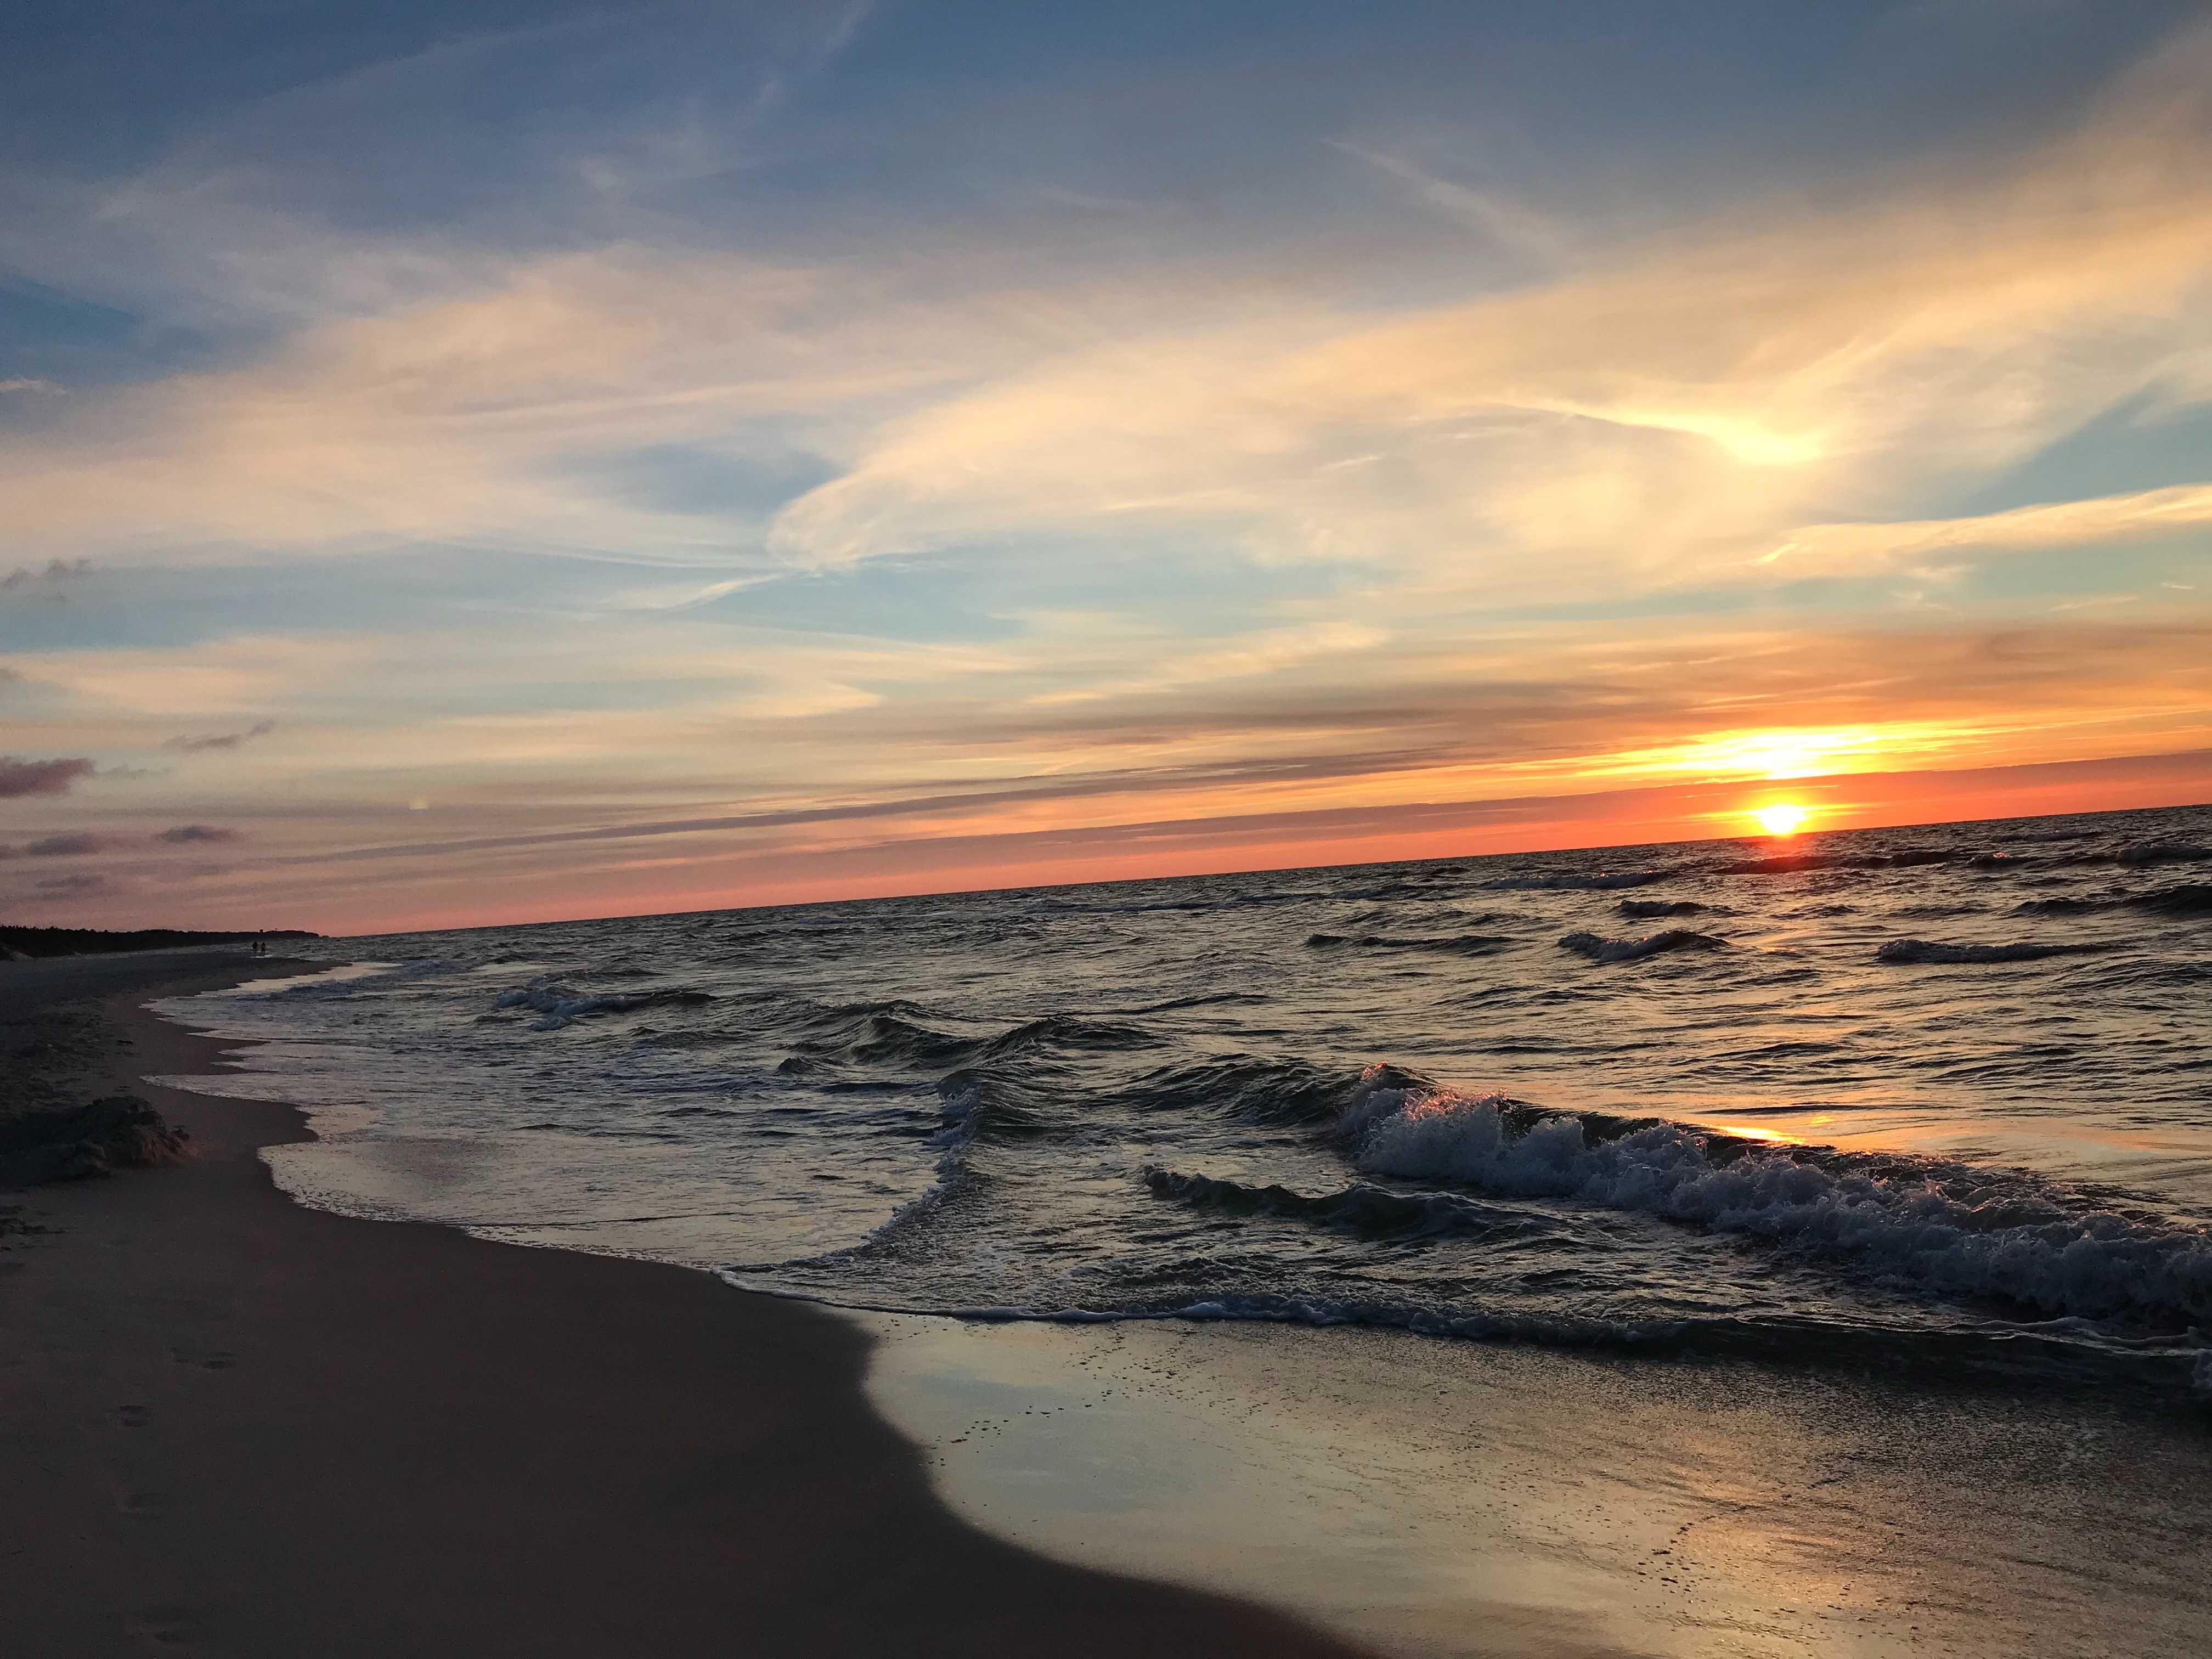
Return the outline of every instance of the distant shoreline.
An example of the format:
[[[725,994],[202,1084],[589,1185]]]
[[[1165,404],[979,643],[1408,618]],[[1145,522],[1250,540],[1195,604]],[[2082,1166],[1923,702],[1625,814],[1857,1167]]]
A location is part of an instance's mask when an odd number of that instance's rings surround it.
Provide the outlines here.
[[[61,957],[203,948],[252,942],[320,939],[322,935],[301,929],[224,932],[168,929],[113,930],[0,925],[0,960],[45,960]]]

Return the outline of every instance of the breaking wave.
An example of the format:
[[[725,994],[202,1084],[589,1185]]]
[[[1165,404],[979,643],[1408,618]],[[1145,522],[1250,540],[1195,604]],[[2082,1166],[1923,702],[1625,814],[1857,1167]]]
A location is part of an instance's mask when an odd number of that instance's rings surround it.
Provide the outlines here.
[[[1237,1054],[1176,1064],[1144,1074],[1120,1092],[1121,1104],[1144,1115],[1189,1112],[1237,1122],[1279,1127],[1331,1126],[1377,1088],[1425,1090],[1435,1086],[1426,1076],[1410,1069],[1382,1064],[1357,1073],[1300,1061]]]
[[[378,962],[223,1000],[223,1022],[267,1036],[270,1093],[306,1104],[331,1144],[283,1152],[296,1190],[402,1212],[744,1272],[758,1289],[990,1318],[1261,1320],[1642,1352],[2027,1370],[2170,1384],[2201,1367],[2211,1397],[2206,1014],[2212,979],[2212,815],[1974,825],[920,898],[347,942]],[[1698,1127],[1706,1120],[1928,1152],[1928,1125],[1978,1162],[1851,1152]],[[1378,1050],[1406,1054],[1434,1073],[1358,1065]]]
[[[2178,1330],[2212,1322],[2212,1234],[2203,1229],[2152,1223],[2083,1205],[2030,1177],[1960,1165],[1803,1148],[1779,1151],[1658,1121],[1613,1134],[1574,1114],[1546,1114],[1531,1121],[1500,1098],[1373,1085],[1340,1125],[1358,1168],[1372,1176],[1451,1182],[1490,1193],[1577,1201],[1765,1240],[1817,1257],[1837,1259],[1936,1291],[2032,1308],[2048,1315],[2116,1319]]]
[[[495,1012],[528,1007],[542,1016],[530,1029],[545,1031],[563,1029],[580,1018],[599,1014],[623,1013],[655,1006],[695,1006],[714,1000],[710,993],[686,987],[670,987],[632,993],[586,994],[555,980],[543,980],[500,994],[491,1005]]]

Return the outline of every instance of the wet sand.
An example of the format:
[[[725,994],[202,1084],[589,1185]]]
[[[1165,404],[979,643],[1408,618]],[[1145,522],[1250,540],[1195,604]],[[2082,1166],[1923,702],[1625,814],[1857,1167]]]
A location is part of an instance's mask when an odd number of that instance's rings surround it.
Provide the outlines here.
[[[804,1305],[736,1293],[705,1273],[487,1243],[427,1225],[355,1220],[300,1208],[276,1191],[256,1149],[307,1137],[295,1109],[144,1085],[141,1076],[219,1072],[223,1046],[145,1012],[143,1001],[282,970],[285,963],[216,951],[0,965],[0,1006],[15,1021],[71,996],[100,995],[110,1032],[79,1020],[78,1083],[141,1093],[195,1139],[185,1164],[8,1196],[31,1230],[0,1243],[0,1598],[8,1650],[26,1654],[780,1654],[1346,1655],[1358,1650],[1283,1615],[1218,1596],[1056,1563],[994,1539],[952,1515],[933,1494],[921,1455],[872,1410],[862,1389],[870,1338],[852,1322]]]

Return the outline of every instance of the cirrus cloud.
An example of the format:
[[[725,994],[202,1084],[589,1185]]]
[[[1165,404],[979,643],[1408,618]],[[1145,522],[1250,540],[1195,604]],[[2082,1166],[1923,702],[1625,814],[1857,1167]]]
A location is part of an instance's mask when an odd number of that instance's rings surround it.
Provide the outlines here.
[[[240,731],[203,736],[176,736],[165,740],[161,748],[176,752],[195,753],[234,750],[249,741],[276,731],[276,721],[264,719]]]

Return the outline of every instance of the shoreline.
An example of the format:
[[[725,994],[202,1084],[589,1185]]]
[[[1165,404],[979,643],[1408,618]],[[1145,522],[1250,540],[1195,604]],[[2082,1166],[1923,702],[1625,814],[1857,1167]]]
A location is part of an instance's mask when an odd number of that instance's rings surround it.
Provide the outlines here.
[[[1051,1560],[994,1538],[953,1514],[932,1487],[924,1454],[879,1416],[864,1392],[872,1339],[856,1323],[810,1305],[741,1293],[702,1271],[484,1241],[428,1224],[350,1218],[301,1206],[277,1188],[258,1149],[312,1138],[297,1108],[149,1085],[146,1074],[220,1073],[241,1043],[187,1030],[142,1005],[296,965],[210,952],[189,962],[104,958],[69,975],[94,981],[113,1036],[100,1086],[137,1092],[194,1139],[185,1164],[10,1195],[33,1229],[0,1255],[0,1419],[9,1425],[9,1503],[0,1511],[11,1634],[27,1650],[55,1654],[515,1651],[549,1654],[1057,1652],[1348,1656],[1360,1650],[1261,1605]]]
[[[96,969],[146,982],[111,992],[105,1087],[130,1086],[201,1139],[191,1163],[21,1197],[65,1235],[0,1236],[0,1474],[21,1497],[0,1510],[0,1582],[38,1652],[783,1652],[1350,1653],[1528,1659],[1783,1659],[1805,1652],[2104,1655],[2121,1603],[2143,1655],[2195,1655],[2212,1603],[2209,1425],[2068,1397],[1918,1389],[1904,1379],[1407,1338],[1402,1333],[1244,1324],[978,1324],[929,1314],[878,1315],[736,1287],[712,1271],[473,1237],[456,1224],[353,1218],[289,1196],[259,1149],[316,1140],[295,1105],[198,1092],[236,1070],[268,1082],[253,1040],[211,1037],[142,1003],[330,963],[198,957]],[[470,1154],[465,1133],[409,1140],[434,1172]],[[22,1004],[15,965],[0,968],[4,1026]],[[27,1285],[61,1269],[43,1311]]]

